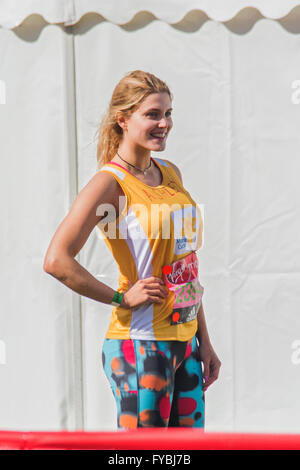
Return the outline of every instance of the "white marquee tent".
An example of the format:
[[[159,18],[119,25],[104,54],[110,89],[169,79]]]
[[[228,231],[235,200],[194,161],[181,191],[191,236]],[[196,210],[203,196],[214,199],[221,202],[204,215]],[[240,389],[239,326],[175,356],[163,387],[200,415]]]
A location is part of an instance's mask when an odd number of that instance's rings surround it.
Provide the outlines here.
[[[0,77],[1,205],[0,428],[10,430],[115,429],[116,413],[114,400],[102,368],[101,347],[112,307],[78,295],[42,271],[45,252],[56,229],[69,210],[77,194],[94,174],[96,167],[96,131],[115,86],[125,73],[135,69],[150,71],[166,81],[174,95],[173,128],[164,152],[155,156],[172,160],[181,169],[185,187],[205,210],[204,245],[199,252],[200,278],[205,288],[203,302],[211,341],[222,363],[219,379],[206,391],[206,430],[274,432],[300,432],[300,340],[300,255],[299,246],[300,224],[299,146],[300,104],[300,2],[293,0],[163,0],[2,0],[0,4]],[[98,279],[114,288],[119,284],[117,267],[96,227],[76,259]]]

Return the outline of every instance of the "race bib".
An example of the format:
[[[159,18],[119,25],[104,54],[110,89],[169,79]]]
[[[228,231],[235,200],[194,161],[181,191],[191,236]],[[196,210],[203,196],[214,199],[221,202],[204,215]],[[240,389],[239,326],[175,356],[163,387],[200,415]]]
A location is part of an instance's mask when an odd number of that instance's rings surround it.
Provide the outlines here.
[[[171,317],[171,325],[189,322],[195,319],[201,304],[204,288],[200,284],[198,278],[198,260],[195,252],[194,251],[185,257],[168,265],[162,266],[163,278],[165,283],[169,290],[173,291],[175,295]]]

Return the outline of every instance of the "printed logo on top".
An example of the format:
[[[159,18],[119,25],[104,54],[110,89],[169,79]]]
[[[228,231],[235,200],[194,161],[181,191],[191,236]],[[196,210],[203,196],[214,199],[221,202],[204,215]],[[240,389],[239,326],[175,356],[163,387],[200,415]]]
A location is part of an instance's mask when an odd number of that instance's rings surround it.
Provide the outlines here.
[[[196,250],[197,248],[200,221],[199,219],[199,215],[195,206],[191,205],[185,205],[185,207],[172,212],[172,218],[174,226],[174,254],[177,255],[183,254],[192,250]]]
[[[195,252],[192,252],[183,258],[168,265],[162,266],[163,279],[169,291],[174,292],[173,309],[171,315],[171,323],[172,325],[189,322],[195,319],[199,310],[201,303],[204,289],[201,285],[198,278],[198,260]]]

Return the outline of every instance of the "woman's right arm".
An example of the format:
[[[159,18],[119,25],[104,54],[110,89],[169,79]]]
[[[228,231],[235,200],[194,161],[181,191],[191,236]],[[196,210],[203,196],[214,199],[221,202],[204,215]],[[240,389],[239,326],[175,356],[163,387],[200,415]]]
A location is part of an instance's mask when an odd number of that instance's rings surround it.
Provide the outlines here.
[[[117,188],[117,183],[113,176],[105,172],[98,172],[91,179],[85,187],[80,192],[73,203],[70,211],[61,223],[55,233],[47,250],[44,261],[43,269],[71,289],[79,294],[109,305],[112,301],[115,290],[99,281],[74,259],[84,245],[95,226],[104,216],[97,215],[97,209],[101,203],[111,203],[118,212],[116,197],[118,193]]]
[[[71,289],[79,294],[103,303],[111,304],[115,290],[99,281],[74,259],[84,245],[93,229],[105,215],[96,215],[100,205],[110,203],[116,208],[116,218],[119,214],[118,194],[118,184],[114,177],[108,173],[100,171],[94,175],[85,187],[80,191],[67,215],[63,220],[56,231],[47,250],[44,261],[43,269]],[[128,297],[128,304],[124,296],[120,307],[131,308],[133,304],[142,299],[157,301],[158,290],[163,288],[157,286],[158,281],[153,278],[149,278],[144,283],[147,287],[143,289],[135,283],[133,287],[133,292]],[[148,290],[152,289],[150,297]]]

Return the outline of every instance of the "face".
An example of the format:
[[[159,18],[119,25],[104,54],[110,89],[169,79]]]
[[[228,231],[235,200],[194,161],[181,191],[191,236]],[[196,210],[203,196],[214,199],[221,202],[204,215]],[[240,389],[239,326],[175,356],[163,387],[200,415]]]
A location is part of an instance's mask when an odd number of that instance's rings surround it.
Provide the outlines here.
[[[128,139],[136,144],[149,150],[160,151],[164,150],[167,137],[173,125],[171,114],[172,110],[172,103],[168,93],[166,92],[162,92],[160,93],[154,93],[148,96],[141,104],[137,110],[133,113],[129,119],[123,121],[123,131],[127,126],[127,131],[124,132],[124,139]]]

